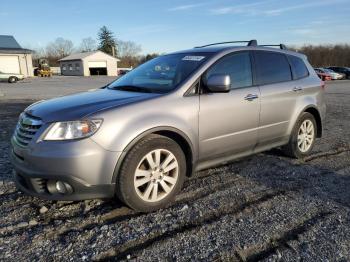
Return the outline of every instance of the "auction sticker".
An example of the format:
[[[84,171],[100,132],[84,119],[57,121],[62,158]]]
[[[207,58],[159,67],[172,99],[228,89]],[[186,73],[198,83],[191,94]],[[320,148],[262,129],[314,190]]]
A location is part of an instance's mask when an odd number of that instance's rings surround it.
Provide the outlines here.
[[[204,56],[185,56],[185,57],[181,59],[184,61],[200,61],[204,59],[206,57]]]

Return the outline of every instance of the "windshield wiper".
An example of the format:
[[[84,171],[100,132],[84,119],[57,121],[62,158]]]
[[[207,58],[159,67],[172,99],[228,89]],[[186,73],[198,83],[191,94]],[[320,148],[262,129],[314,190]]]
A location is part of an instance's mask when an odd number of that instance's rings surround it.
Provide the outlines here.
[[[110,88],[111,89],[124,91],[139,92],[148,93],[152,93],[152,90],[151,90],[147,88],[136,86],[129,85],[127,86],[118,86]]]

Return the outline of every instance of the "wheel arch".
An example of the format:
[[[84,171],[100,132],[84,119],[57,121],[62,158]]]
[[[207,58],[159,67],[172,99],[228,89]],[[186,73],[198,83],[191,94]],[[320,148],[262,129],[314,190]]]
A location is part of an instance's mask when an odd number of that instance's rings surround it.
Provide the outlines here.
[[[179,144],[185,155],[187,167],[186,177],[192,176],[194,169],[195,157],[195,153],[193,145],[191,141],[187,135],[179,129],[166,126],[158,127],[152,128],[140,134],[131,141],[124,149],[117,162],[116,166],[114,170],[112,179],[112,183],[116,183],[119,172],[122,164],[127,154],[131,149],[134,146],[140,141],[147,136],[151,134],[156,134],[164,136],[169,138],[173,140]]]

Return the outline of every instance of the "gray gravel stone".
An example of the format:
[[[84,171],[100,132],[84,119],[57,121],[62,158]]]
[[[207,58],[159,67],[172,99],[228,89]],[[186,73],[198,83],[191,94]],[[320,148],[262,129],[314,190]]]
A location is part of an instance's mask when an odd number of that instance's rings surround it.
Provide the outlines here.
[[[48,208],[46,206],[42,206],[39,211],[41,215],[42,214],[43,214],[47,212],[48,210]]]

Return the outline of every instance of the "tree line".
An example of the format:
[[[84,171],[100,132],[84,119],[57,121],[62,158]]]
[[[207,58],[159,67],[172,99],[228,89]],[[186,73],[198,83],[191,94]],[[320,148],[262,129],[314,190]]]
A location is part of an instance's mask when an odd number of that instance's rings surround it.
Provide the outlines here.
[[[338,44],[334,45],[306,45],[299,48],[291,48],[296,50],[299,52],[305,54],[308,58],[309,62],[315,67],[341,66],[350,67],[350,45],[346,44]]]
[[[34,49],[33,61],[34,66],[38,65],[40,59],[45,58],[51,66],[58,66],[59,64],[58,60],[73,53],[80,52],[87,52],[99,50],[111,55],[117,57],[122,61],[118,63],[118,67],[134,67],[159,55],[158,53],[143,55],[141,55],[142,47],[138,44],[131,41],[124,41],[116,38],[113,32],[105,26],[102,26],[98,31],[96,39],[89,37],[82,39],[79,45],[75,47],[71,40],[60,37],[51,42],[44,48],[40,48]],[[308,56],[310,63],[315,67],[340,66],[350,66],[350,44],[337,44],[335,45],[307,45],[300,47],[290,47],[291,50],[295,50]]]
[[[34,48],[33,61],[33,66],[38,66],[40,60],[44,59],[48,62],[50,66],[59,66],[58,60],[69,55],[74,53],[95,51],[100,50],[112,56],[117,57],[122,61],[118,63],[118,67],[134,67],[159,55],[155,53],[153,54],[141,55],[142,47],[138,44],[131,41],[125,41],[118,39],[114,36],[114,33],[105,26],[100,28],[97,34],[97,39],[90,37],[84,38],[78,46],[75,46],[71,40],[60,37],[56,38],[54,41],[50,42],[43,48]]]

